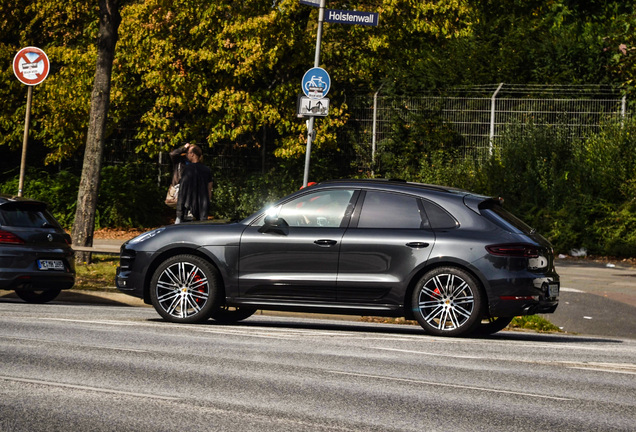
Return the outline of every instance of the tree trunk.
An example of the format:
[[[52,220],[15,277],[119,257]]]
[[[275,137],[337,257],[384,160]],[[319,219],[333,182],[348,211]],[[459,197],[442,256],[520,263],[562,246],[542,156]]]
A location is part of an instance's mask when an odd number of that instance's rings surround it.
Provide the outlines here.
[[[110,85],[113,62],[118,35],[118,30],[121,20],[119,9],[119,0],[99,0],[99,10],[100,14],[97,57],[94,84],[91,96],[91,105],[89,123],[82,172],[78,194],[75,219],[72,231],[73,244],[77,246],[93,246],[94,225],[104,144],[106,124],[110,98]],[[91,263],[91,252],[77,252],[75,261]]]

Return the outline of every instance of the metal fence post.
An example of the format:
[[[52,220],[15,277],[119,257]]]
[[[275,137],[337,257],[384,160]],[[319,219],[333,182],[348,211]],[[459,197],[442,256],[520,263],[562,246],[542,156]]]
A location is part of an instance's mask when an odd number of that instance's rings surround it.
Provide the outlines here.
[[[377,115],[377,97],[382,88],[384,84],[382,84],[374,94],[373,101],[373,108],[372,131],[372,167],[375,163],[376,143],[376,137]],[[373,169],[372,172],[373,175]]]
[[[498,93],[504,84],[505,83],[500,83],[496,90],[493,94],[491,98],[491,113],[490,124],[489,147],[489,154],[492,155],[493,151],[493,144],[495,132],[495,117],[496,109],[495,107],[496,97]]]

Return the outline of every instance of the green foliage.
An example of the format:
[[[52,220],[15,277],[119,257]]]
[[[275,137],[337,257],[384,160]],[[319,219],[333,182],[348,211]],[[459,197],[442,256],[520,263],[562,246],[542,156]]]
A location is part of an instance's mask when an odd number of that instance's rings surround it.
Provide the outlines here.
[[[98,291],[102,291],[107,287],[111,287],[116,276],[116,269],[119,264],[119,257],[111,255],[103,255],[93,254],[91,263],[76,263],[76,279],[73,289],[79,290]]]
[[[107,227],[127,228],[138,227],[154,227],[162,224],[167,220],[166,216],[169,209],[164,205],[165,190],[157,186],[155,181],[137,175],[138,167],[131,165],[103,167],[95,224],[97,229]],[[46,202],[53,214],[63,227],[70,229],[74,220],[79,183],[79,177],[65,170],[52,174],[31,169],[26,171],[22,196]],[[17,195],[19,177],[17,176],[3,183],[0,187],[0,192],[10,195]]]
[[[608,123],[598,133],[583,140],[572,140],[567,126],[549,127],[528,125],[511,127],[497,143],[496,153],[477,176],[479,180],[475,188],[491,195],[504,197],[507,207],[551,240],[557,250],[567,253],[570,249],[584,247],[591,253],[599,255],[632,256],[636,251],[636,239],[634,235],[636,164],[636,122],[627,119],[620,123]]]
[[[381,176],[389,178],[400,178],[405,180],[425,182],[442,179],[444,175],[438,176],[444,169],[452,165],[460,159],[459,149],[462,143],[462,137],[456,132],[443,120],[440,112],[436,110],[427,111],[417,113],[412,111],[407,106],[395,104],[392,109],[391,128],[387,138],[378,145],[379,155],[377,165],[377,171]]]
[[[75,213],[77,193],[79,185],[79,178],[67,171],[62,171],[54,175],[42,170],[26,169],[22,196],[42,201],[47,203],[51,212],[63,227],[68,228],[72,225]],[[18,192],[19,176],[15,176],[0,185],[0,192],[7,195],[16,196]]]
[[[530,315],[526,316],[519,316],[514,318],[509,326],[510,328],[515,329],[524,329],[531,330],[539,332],[560,332],[561,330],[556,326],[544,318],[538,315]]]
[[[225,179],[215,183],[211,213],[218,219],[240,220],[246,217],[269,204],[296,190],[300,187],[296,176],[291,176],[288,172],[281,170],[273,170],[263,175],[257,174],[231,180]]]
[[[111,227],[131,228],[136,227],[152,227],[160,225],[165,222],[168,209],[164,202],[166,192],[163,187],[158,186],[155,179],[138,175],[139,170],[137,166],[130,164],[129,165],[104,167],[102,170],[96,217],[96,228]]]
[[[355,131],[347,103],[357,94],[372,94],[382,87],[382,95],[416,94],[450,86],[496,83],[607,84],[624,87],[630,100],[634,99],[636,16],[630,1],[597,2],[493,0],[424,2],[411,0],[330,0],[329,8],[380,12],[379,27],[332,24],[324,25],[321,64],[332,75],[330,114],[316,122],[317,134],[312,151],[310,180],[374,174],[459,187],[506,198],[506,206],[547,235],[559,251],[582,246],[596,254],[634,254],[634,197],[636,193],[636,129],[633,122],[608,126],[584,141],[573,141],[568,127],[513,126],[498,140],[495,155],[481,168],[456,152],[461,138],[442,120],[437,107],[416,117],[408,107],[396,106],[390,136],[378,145],[375,167],[370,163],[369,150],[360,140],[364,131]],[[306,144],[306,124],[294,115],[302,74],[313,64],[318,10],[293,0],[214,1],[190,0],[121,1],[122,20],[113,71],[106,149],[116,153],[114,143],[129,142],[142,159],[193,140],[222,154],[260,154],[275,167],[262,175],[245,174],[217,176],[213,212],[218,218],[238,218],[299,187]],[[12,74],[12,58],[21,47],[32,45],[45,49],[52,63],[49,78],[34,89],[29,152],[45,152],[38,158],[47,164],[79,168],[86,139],[90,94],[94,80],[98,15],[97,4],[48,0],[0,1],[0,152],[14,156],[20,150],[24,128],[26,89]],[[162,205],[165,188],[137,173],[137,166],[104,168],[96,218],[98,226],[155,226],[169,210]],[[65,227],[73,221],[78,178],[64,170],[50,175],[39,168],[28,172],[25,194],[48,202]],[[14,168],[14,157],[2,158],[3,172]],[[0,187],[11,193],[17,192],[17,178]],[[359,173],[345,168],[367,167]]]

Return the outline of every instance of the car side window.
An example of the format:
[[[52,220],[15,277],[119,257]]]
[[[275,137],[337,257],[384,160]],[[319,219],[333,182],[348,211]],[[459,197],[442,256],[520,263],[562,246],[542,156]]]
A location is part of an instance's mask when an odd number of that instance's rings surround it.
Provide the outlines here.
[[[426,220],[422,212],[417,198],[409,196],[397,194],[374,191],[367,191],[361,210],[357,228],[383,228],[406,229],[419,229],[426,226]]]
[[[278,207],[278,217],[284,219],[290,226],[311,227],[340,227],[350,201],[354,191],[338,189],[339,190],[324,190],[304,195],[282,205]]]
[[[436,204],[431,202],[427,200],[423,200],[423,205],[427,216],[430,223],[431,228],[436,229],[449,229],[456,228],[458,225],[457,221],[445,210]]]

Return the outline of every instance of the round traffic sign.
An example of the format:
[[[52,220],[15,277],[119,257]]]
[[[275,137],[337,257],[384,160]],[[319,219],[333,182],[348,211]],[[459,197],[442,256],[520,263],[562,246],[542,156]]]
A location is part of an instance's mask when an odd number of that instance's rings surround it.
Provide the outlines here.
[[[26,47],[19,51],[14,58],[13,63],[13,70],[15,75],[22,84],[33,86],[41,83],[47,78],[50,68],[49,59],[44,51],[36,47]]]
[[[313,99],[320,99],[326,96],[330,88],[330,77],[326,70],[319,67],[315,67],[308,70],[304,75],[302,81],[302,89],[306,96]]]

